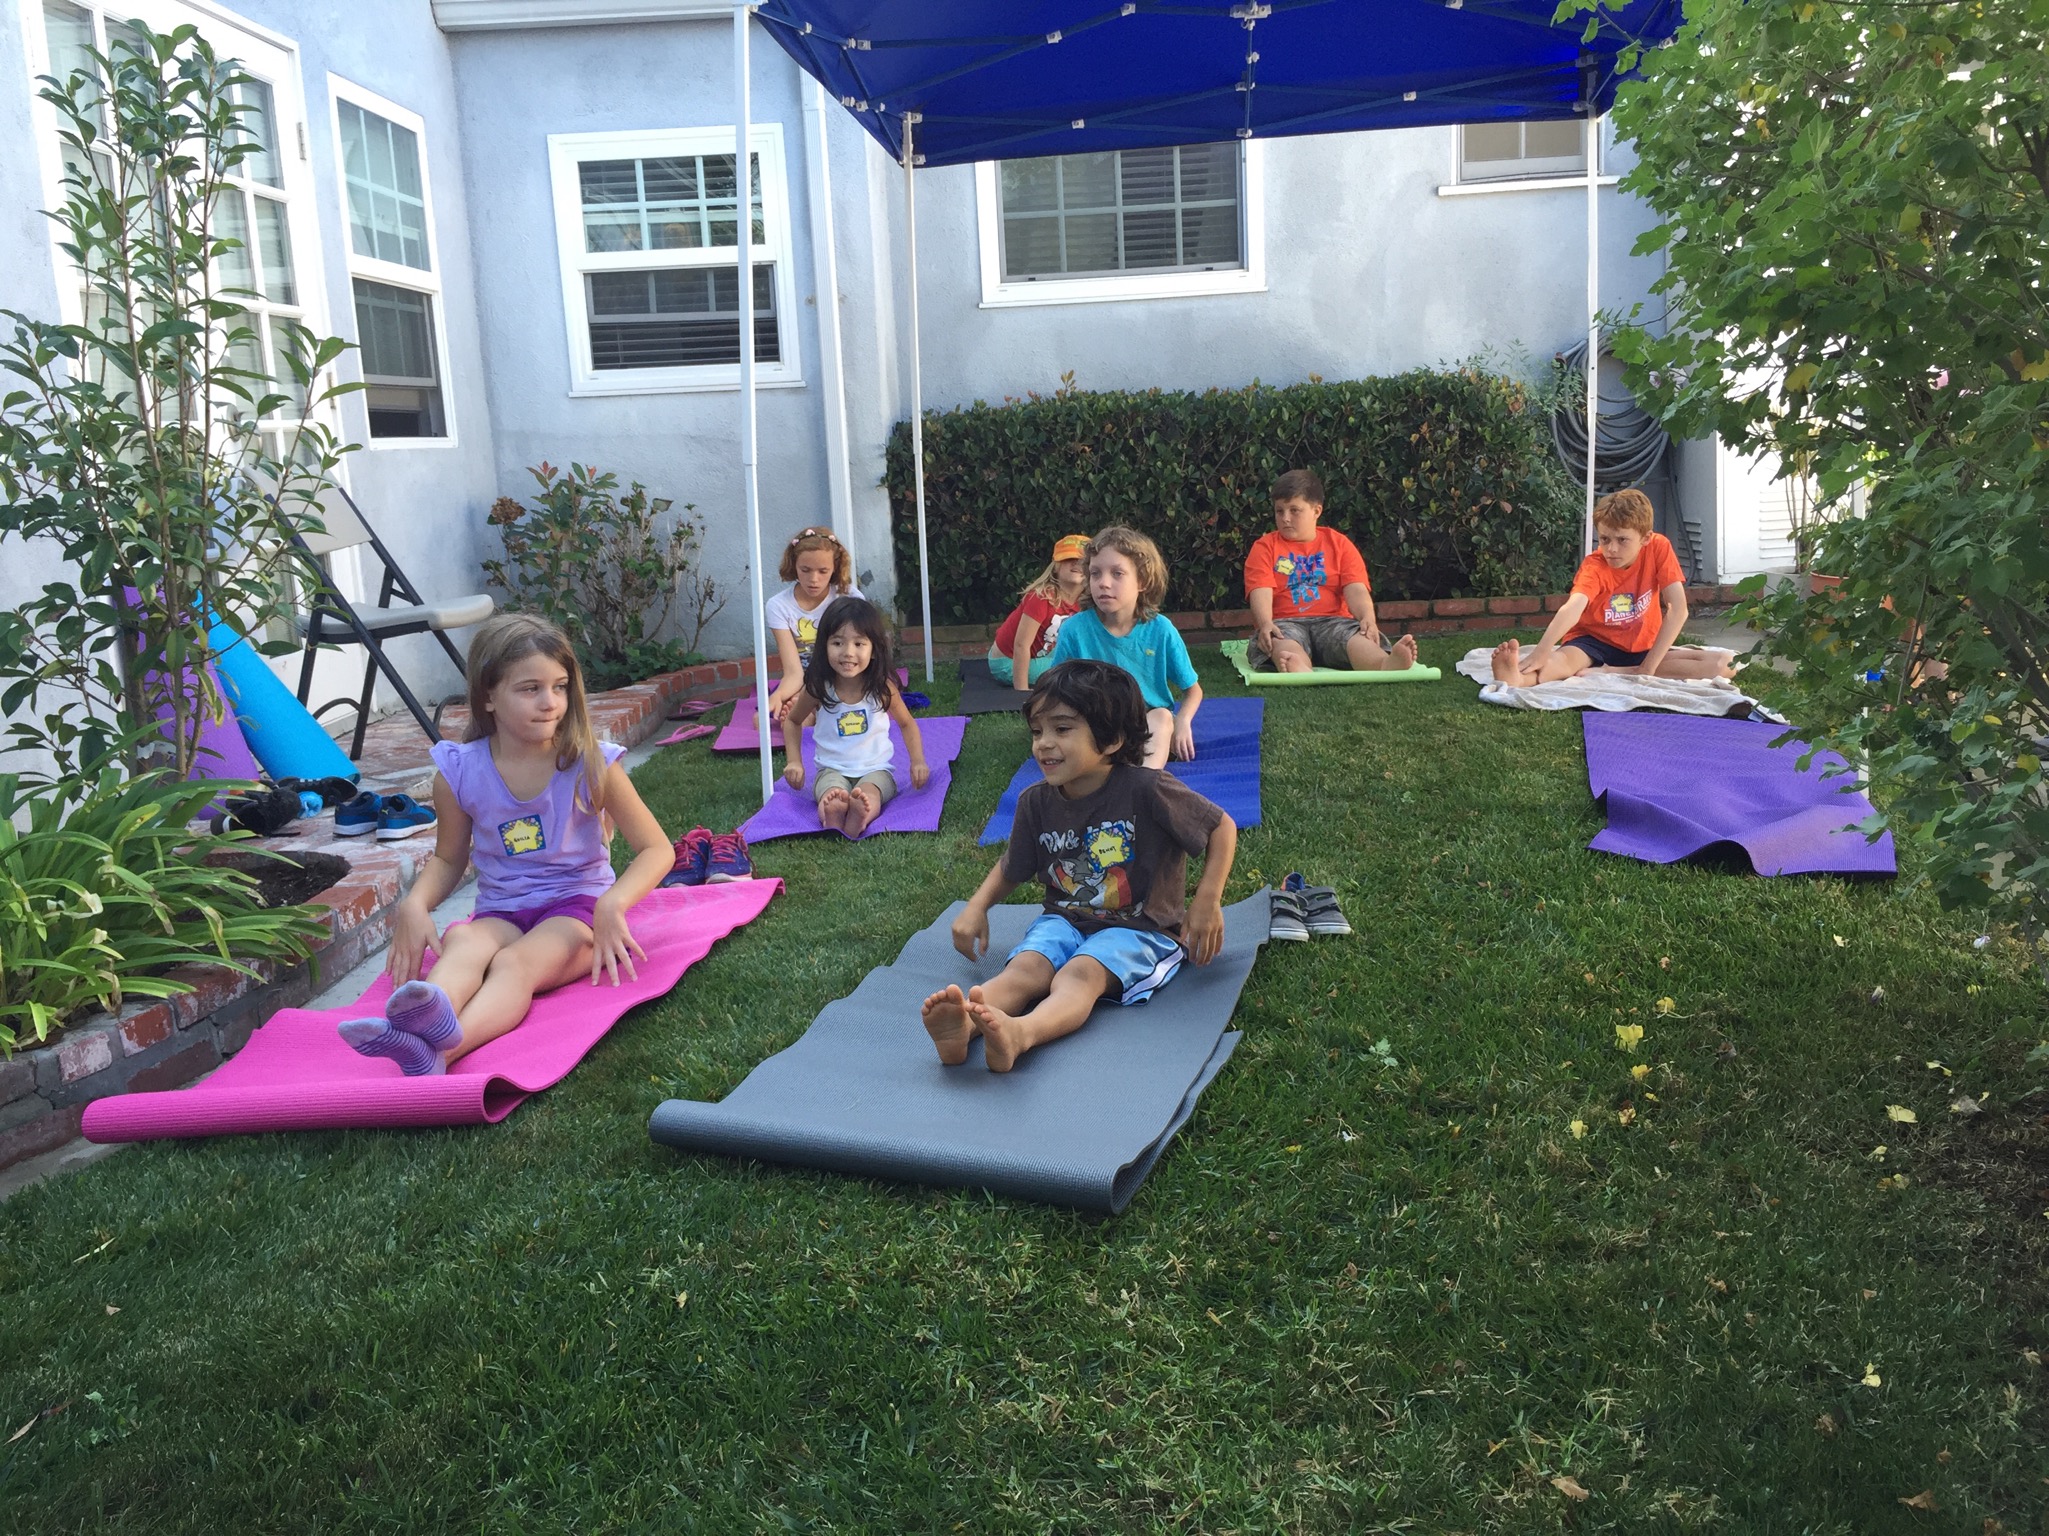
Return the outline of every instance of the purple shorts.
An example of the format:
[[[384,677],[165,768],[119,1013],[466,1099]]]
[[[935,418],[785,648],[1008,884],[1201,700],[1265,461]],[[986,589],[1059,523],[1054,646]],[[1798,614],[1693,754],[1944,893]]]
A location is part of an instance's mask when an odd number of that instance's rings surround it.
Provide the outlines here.
[[[594,929],[594,915],[597,898],[586,893],[561,898],[550,903],[514,910],[476,911],[471,920],[493,918],[512,924],[524,935],[549,918],[559,916],[573,918]]]

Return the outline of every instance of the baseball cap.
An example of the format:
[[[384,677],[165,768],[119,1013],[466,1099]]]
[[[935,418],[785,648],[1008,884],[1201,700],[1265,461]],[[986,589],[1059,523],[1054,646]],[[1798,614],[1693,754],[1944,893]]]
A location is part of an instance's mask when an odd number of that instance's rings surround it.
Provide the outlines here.
[[[1056,543],[1053,550],[1052,559],[1056,562],[1067,559],[1081,559],[1086,558],[1089,540],[1085,535],[1071,534],[1062,537]]]

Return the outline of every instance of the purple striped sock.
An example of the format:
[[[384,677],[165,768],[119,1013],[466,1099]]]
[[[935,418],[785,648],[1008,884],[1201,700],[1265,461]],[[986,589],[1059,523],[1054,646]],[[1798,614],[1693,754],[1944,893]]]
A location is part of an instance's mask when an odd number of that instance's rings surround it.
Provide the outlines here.
[[[386,1019],[373,1017],[343,1022],[337,1026],[339,1035],[352,1048],[365,1056],[389,1058],[397,1062],[406,1076],[445,1074],[446,1065],[440,1052],[418,1036],[395,1029]]]
[[[450,999],[440,986],[428,981],[411,981],[397,988],[387,1002],[385,1017],[394,1028],[418,1038],[438,1052],[452,1049],[462,1041],[462,1032]]]

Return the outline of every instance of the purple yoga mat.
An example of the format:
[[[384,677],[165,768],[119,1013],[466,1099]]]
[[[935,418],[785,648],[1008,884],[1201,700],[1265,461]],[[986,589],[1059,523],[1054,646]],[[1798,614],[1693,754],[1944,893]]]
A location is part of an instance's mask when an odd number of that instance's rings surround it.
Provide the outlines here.
[[[942,716],[918,719],[923,748],[931,774],[924,789],[911,789],[909,754],[901,731],[895,732],[893,769],[901,792],[863,832],[863,839],[881,832],[937,832],[951,778],[951,765],[961,751],[967,717]],[[807,772],[806,787],[798,791],[779,778],[767,805],[742,824],[740,831],[750,843],[823,832],[812,791],[815,771],[812,728],[804,728],[803,755]]]
[[[191,781],[226,780],[260,781],[266,777],[255,758],[242,731],[234,704],[222,687],[217,673],[209,662],[205,669],[223,713],[221,719],[202,718],[195,743],[194,761],[187,776]],[[175,710],[172,700],[165,696],[156,706],[155,715],[167,740],[175,734]],[[165,677],[152,670],[145,685],[154,691],[165,689]],[[189,708],[203,708],[201,690],[190,689]],[[225,802],[216,800],[205,807],[208,815],[224,812]]]
[[[638,979],[615,986],[578,981],[539,996],[523,1024],[463,1057],[443,1076],[404,1077],[394,1061],[360,1055],[338,1037],[337,1023],[381,1012],[391,981],[382,976],[355,1002],[339,1009],[284,1009],[251,1035],[243,1049],[209,1077],[188,1089],[115,1095],[86,1106],[82,1132],[96,1143],[278,1131],[496,1123],[532,1094],[554,1085],[571,1070],[622,1015],[641,1002],[664,996],[720,939],[757,917],[781,887],[781,880],[760,879],[714,885],[657,889],[634,908],[627,919],[647,958],[637,962]]]
[[[1809,748],[1798,740],[1772,747],[1787,728],[1762,722],[1659,714],[1588,714],[1583,719],[1590,788],[1597,800],[1604,799],[1609,821],[1589,847],[1657,863],[1675,862],[1719,845],[1740,848],[1759,875],[1802,874],[1895,875],[1897,859],[1890,831],[1871,841],[1855,827],[1874,810],[1837,753],[1818,752],[1804,773],[1798,765]]]
[[[760,741],[756,720],[756,699],[751,692],[737,701],[730,721],[720,732],[712,746],[713,751],[758,753]],[[900,687],[908,687],[909,669],[898,667],[896,674]],[[771,744],[776,750],[782,747],[779,727]]]

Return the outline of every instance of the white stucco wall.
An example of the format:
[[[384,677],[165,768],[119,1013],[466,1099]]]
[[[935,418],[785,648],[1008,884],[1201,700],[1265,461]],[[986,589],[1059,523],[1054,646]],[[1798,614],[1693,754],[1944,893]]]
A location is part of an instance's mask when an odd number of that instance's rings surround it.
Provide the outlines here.
[[[445,335],[449,444],[377,444],[348,456],[348,482],[403,563],[430,594],[472,591],[499,542],[483,520],[495,495],[527,493],[529,464],[591,462],[696,509],[707,525],[706,568],[733,594],[706,647],[730,655],[750,645],[736,391],[572,397],[547,148],[550,133],[732,125],[732,32],[726,20],[442,33],[419,0],[368,0],[340,9],[301,0],[235,0],[239,14],[294,41],[306,103],[306,154],[316,189],[328,327],[355,334],[327,76],[330,71],[424,119]],[[1584,332],[1585,193],[1577,187],[1440,197],[1454,173],[1455,131],[1445,128],[1265,143],[1265,292],[1175,299],[1002,308],[983,307],[974,172],[968,167],[920,172],[918,245],[925,404],[933,409],[1057,388],[1066,371],[1085,389],[1203,387],[1358,377],[1487,356],[1497,367],[1533,373]],[[914,612],[918,572],[892,570],[882,478],[884,442],[907,403],[903,174],[844,112],[827,114],[856,552],[864,588]],[[804,383],[759,395],[761,504],[769,567],[796,526],[830,520],[823,371],[812,233],[803,76],[757,27],[752,75],[755,119],[783,125],[795,303],[786,332]],[[0,155],[0,305],[53,314],[57,295],[36,156]],[[1611,187],[1600,192],[1603,305],[1625,312],[1645,297],[1658,261],[1628,254],[1650,215]],[[32,143],[20,11],[0,5],[0,143]],[[416,639],[399,645],[405,666],[431,696],[454,684],[437,648]],[[0,601],[14,600],[49,569],[33,555],[0,559]],[[351,400],[342,414],[347,435],[368,441],[361,404]],[[1621,170],[1628,152],[1611,147],[1604,170]]]

